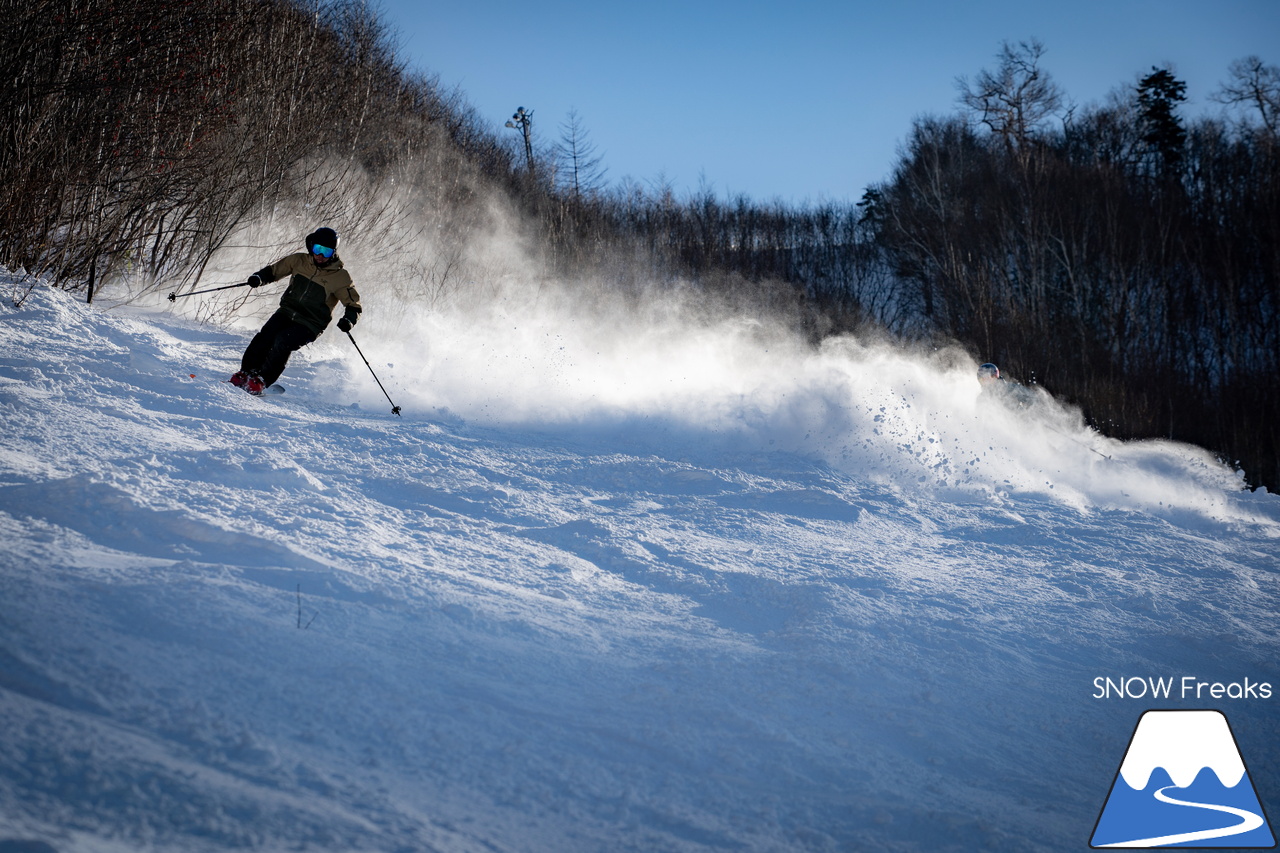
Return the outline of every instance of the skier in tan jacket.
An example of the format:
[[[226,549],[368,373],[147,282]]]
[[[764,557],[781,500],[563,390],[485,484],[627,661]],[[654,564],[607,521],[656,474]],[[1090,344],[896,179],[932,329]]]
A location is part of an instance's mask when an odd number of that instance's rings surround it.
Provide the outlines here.
[[[359,296],[337,252],[339,237],[332,228],[320,227],[307,236],[305,243],[307,251],[291,254],[251,275],[245,284],[252,288],[288,277],[290,281],[281,299],[279,308],[250,342],[243,355],[240,370],[231,377],[231,383],[257,396],[277,381],[294,351],[314,341],[332,321],[332,311],[340,302],[346,309],[337,326],[344,332],[350,331],[362,311]]]

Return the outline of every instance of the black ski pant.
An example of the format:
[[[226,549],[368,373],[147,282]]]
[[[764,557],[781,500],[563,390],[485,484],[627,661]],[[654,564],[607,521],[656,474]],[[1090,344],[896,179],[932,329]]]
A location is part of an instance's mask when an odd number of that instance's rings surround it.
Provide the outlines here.
[[[283,311],[276,311],[250,342],[242,357],[241,368],[244,372],[258,375],[266,387],[274,384],[283,372],[291,354],[303,346],[312,342],[318,337],[318,333],[294,321]]]

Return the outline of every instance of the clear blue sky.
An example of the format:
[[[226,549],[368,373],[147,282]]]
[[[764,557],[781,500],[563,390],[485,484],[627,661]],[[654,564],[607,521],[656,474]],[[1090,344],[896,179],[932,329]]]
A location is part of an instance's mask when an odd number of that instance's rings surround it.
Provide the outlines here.
[[[1280,65],[1280,0],[1066,0],[1051,4],[1030,0],[978,0],[969,3],[916,0],[758,2],[754,0],[657,0],[629,4],[579,0],[427,2],[423,0],[380,0],[382,18],[397,34],[402,58],[414,69],[437,75],[444,86],[458,89],[499,131],[518,105],[534,110],[535,140],[553,143],[569,111],[575,108],[613,183],[625,177],[647,185],[665,178],[680,195],[706,182],[721,196],[743,192],[759,201],[857,200],[866,186],[886,178],[915,116],[956,111],[956,78],[994,67],[1001,42],[1040,39],[1047,49],[1041,64],[1076,104],[1093,104],[1157,66],[1169,63],[1188,85],[1188,111],[1219,108],[1207,98],[1226,79],[1229,62],[1252,54]]]

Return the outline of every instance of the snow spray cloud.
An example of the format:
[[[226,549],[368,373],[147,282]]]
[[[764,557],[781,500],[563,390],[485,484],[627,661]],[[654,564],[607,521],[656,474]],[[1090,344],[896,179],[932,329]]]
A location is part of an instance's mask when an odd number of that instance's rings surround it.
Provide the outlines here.
[[[813,346],[791,324],[742,309],[716,308],[696,289],[661,286],[635,298],[618,294],[605,280],[547,281],[531,276],[530,244],[495,211],[493,232],[469,246],[458,267],[467,276],[447,301],[389,303],[374,287],[366,288],[367,318],[360,327],[380,375],[406,413],[457,416],[474,423],[610,437],[611,445],[639,453],[756,452],[780,451],[805,455],[889,488],[968,501],[1014,492],[1040,494],[1086,511],[1113,508],[1184,514],[1220,521],[1264,522],[1251,508],[1240,477],[1200,449],[1174,442],[1113,442],[1085,426],[1079,413],[1036,388],[1034,405],[1020,410],[985,397],[976,378],[977,361],[957,351],[914,353],[897,346],[842,335]],[[347,356],[345,394],[355,394],[369,409],[385,405],[357,360]]]
[[[1085,427],[1079,413],[1038,390],[1032,408],[1016,411],[983,397],[972,357],[956,352],[913,353],[901,347],[844,335],[813,346],[788,322],[754,308],[724,306],[696,288],[655,285],[641,293],[617,286],[614,274],[585,272],[572,280],[548,279],[537,245],[505,205],[478,191],[464,212],[412,196],[379,200],[379,220],[344,231],[341,252],[367,306],[356,333],[373,368],[407,416],[457,416],[473,423],[599,435],[632,452],[790,452],[816,459],[891,489],[963,500],[996,499],[1008,492],[1041,494],[1084,510],[1128,507],[1230,521],[1258,521],[1236,475],[1199,448],[1167,442],[1116,443]],[[346,338],[332,331],[297,356],[317,366],[316,393],[378,410],[386,403]],[[215,274],[233,281],[293,247],[317,223],[309,212],[289,216],[278,211],[274,221],[215,258]],[[227,323],[254,328],[275,306],[276,291],[235,302]]]

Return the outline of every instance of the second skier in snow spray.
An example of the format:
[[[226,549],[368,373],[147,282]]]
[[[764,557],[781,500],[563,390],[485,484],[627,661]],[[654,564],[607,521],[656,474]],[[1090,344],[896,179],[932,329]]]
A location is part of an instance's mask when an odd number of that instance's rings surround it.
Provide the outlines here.
[[[1036,401],[1035,393],[1030,389],[1016,382],[1004,379],[995,363],[984,363],[977,369],[977,375],[984,397],[996,400],[1013,409],[1026,409],[1032,406]]]
[[[320,227],[307,236],[305,243],[307,251],[291,254],[251,275],[245,284],[254,288],[289,276],[290,280],[277,310],[250,342],[242,357],[241,368],[229,381],[252,394],[260,394],[278,380],[293,352],[316,339],[331,322],[333,309],[340,303],[347,307],[337,326],[342,332],[349,332],[362,311],[359,296],[337,252],[339,237],[331,227]]]

